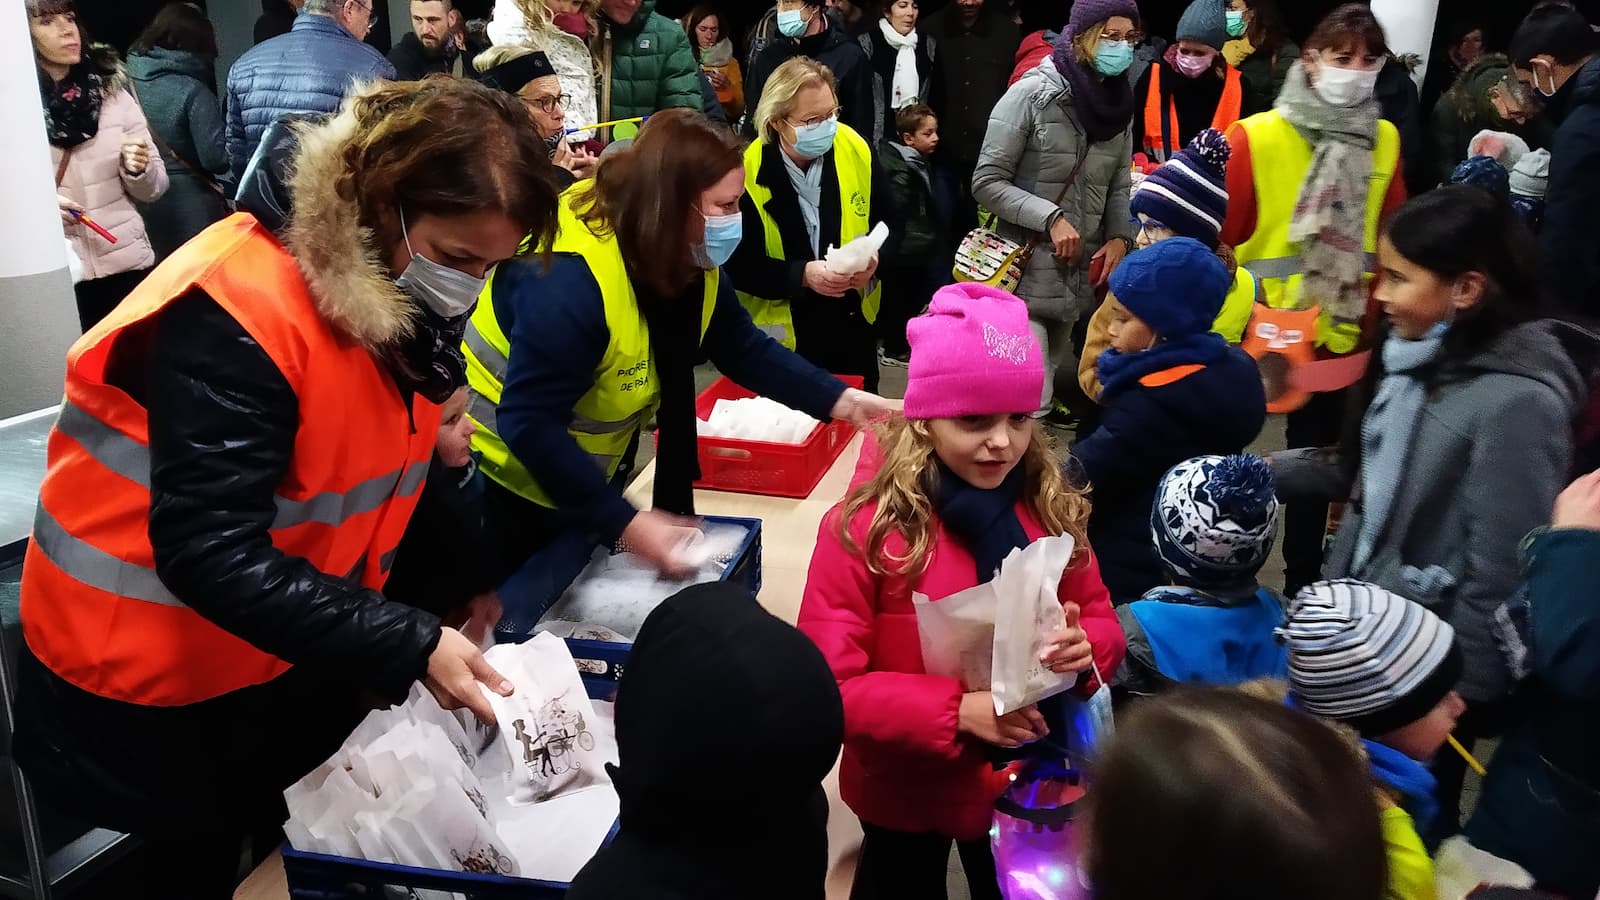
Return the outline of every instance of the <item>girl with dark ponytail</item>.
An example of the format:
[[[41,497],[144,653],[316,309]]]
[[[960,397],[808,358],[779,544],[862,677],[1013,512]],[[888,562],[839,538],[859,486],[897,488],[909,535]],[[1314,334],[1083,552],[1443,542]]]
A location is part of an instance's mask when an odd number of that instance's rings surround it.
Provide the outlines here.
[[[1376,299],[1385,314],[1384,332],[1361,392],[1364,412],[1341,449],[1347,504],[1325,567],[1325,576],[1369,581],[1427,606],[1453,625],[1465,657],[1465,673],[1457,689],[1470,705],[1455,734],[1469,749],[1475,739],[1498,732],[1514,684],[1492,635],[1496,609],[1515,592],[1521,576],[1516,551],[1525,534],[1549,520],[1555,497],[1568,480],[1573,456],[1573,422],[1587,399],[1587,371],[1570,354],[1586,337],[1571,326],[1539,316],[1534,239],[1506,201],[1476,186],[1452,185],[1419,196],[1394,213],[1379,242]],[[1456,829],[1463,764],[1454,756],[1437,760],[1440,839]],[[1299,454],[1283,456],[1279,484],[1291,495],[1307,483]]]

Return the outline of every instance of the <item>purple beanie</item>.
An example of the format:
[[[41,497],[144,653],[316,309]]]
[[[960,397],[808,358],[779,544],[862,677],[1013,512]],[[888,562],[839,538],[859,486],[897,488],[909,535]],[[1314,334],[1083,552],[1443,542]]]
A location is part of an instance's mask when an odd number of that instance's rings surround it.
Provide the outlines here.
[[[910,320],[906,328],[911,354],[903,414],[910,420],[1033,412],[1039,405],[1045,374],[1040,346],[1029,325],[1026,305],[1012,294],[978,283],[958,283],[937,290],[926,313]]]
[[[1134,0],[1076,0],[1070,12],[1065,35],[1068,41],[1095,24],[1103,22],[1114,16],[1123,16],[1132,20],[1137,27],[1141,21],[1139,9]]]

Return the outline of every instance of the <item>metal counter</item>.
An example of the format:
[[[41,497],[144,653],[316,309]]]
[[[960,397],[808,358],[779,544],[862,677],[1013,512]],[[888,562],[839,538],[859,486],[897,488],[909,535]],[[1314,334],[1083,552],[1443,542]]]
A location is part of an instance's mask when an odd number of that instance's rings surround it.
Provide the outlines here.
[[[30,534],[38,497],[38,490],[46,471],[46,443],[48,434],[56,419],[58,408],[53,407],[0,420],[0,557],[9,557],[17,551]]]

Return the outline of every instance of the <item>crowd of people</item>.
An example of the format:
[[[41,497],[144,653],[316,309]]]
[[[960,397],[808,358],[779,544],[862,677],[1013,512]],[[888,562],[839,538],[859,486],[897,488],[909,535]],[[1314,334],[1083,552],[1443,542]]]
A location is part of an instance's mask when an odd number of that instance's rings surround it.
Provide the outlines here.
[[[732,10],[701,4],[673,21],[647,0],[496,0],[490,21],[470,21],[452,0],[411,0],[411,30],[386,56],[363,42],[377,15],[370,0],[299,0],[213,85],[218,39],[203,12],[181,1],[164,7],[123,58],[83,33],[72,0],[26,0],[41,97],[83,336],[67,354],[65,395],[24,574],[15,755],[48,803],[143,838],[155,896],[227,897],[246,842],[281,823],[281,790],[330,753],[371,704],[394,701],[420,680],[443,705],[489,715],[481,689],[512,691],[477,649],[503,614],[507,579],[571,580],[596,544],[619,542],[670,575],[695,531],[695,368],[705,363],[761,395],[868,431],[850,490],[822,521],[795,630],[721,588],[685,592],[650,617],[621,688],[618,717],[621,834],[574,883],[574,897],[749,896],[748,873],[774,897],[820,898],[829,857],[817,788],[840,748],[840,791],[865,833],[852,897],[941,897],[953,846],[974,898],[1000,897],[990,834],[996,797],[1069,727],[1066,702],[1117,699],[1118,735],[1100,749],[1089,784],[1082,870],[1095,898],[1235,897],[1434,898],[1434,851],[1453,835],[1527,870],[1543,891],[1580,900],[1600,892],[1600,603],[1582,571],[1600,539],[1600,422],[1590,391],[1600,367],[1600,245],[1587,212],[1600,201],[1600,37],[1569,3],[1540,0],[1503,49],[1477,21],[1447,22],[1421,84],[1370,8],[1350,2],[1291,37],[1274,0],[1191,0],[1170,35],[1152,35],[1136,0],[1079,0],[1027,35],[1004,0],[956,0],[924,16],[917,0],[781,0],[742,35]],[[991,694],[925,671],[914,594],[939,599],[988,583],[1011,551],[1062,534],[1074,548],[1057,590],[1066,626],[1041,637],[1040,667],[1074,678],[1069,694],[1000,716]],[[739,657],[747,703],[719,706],[719,729],[772,737],[743,769],[770,782],[772,802],[721,864],[670,826],[685,794],[660,746],[672,679],[705,686],[685,628]],[[841,274],[827,257],[885,221],[892,235],[864,269]],[[658,435],[651,507],[622,495],[649,427]],[[1499,738],[1474,810],[1461,808],[1468,757]],[[955,263],[997,246],[1006,258],[991,278]],[[885,367],[906,370],[903,403],[879,396]],[[1283,444],[1260,453],[1270,414],[1284,414]]]

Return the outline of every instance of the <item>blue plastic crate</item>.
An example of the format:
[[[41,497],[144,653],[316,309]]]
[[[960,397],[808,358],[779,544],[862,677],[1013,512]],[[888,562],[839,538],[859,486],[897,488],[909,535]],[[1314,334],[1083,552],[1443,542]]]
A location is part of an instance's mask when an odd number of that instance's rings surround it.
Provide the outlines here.
[[[429,869],[300,851],[285,843],[281,851],[291,900],[361,900],[383,896],[385,886],[446,891],[466,894],[477,900],[544,900],[564,897],[570,884],[500,875]],[[628,645],[586,641],[568,641],[574,656],[602,660],[619,674],[627,655]],[[592,699],[610,701],[614,695],[616,684],[610,677],[583,676],[586,691]],[[617,832],[615,824],[606,840],[607,844]]]
[[[565,547],[554,545],[545,553],[534,558],[499,589],[505,615],[494,637],[501,642],[520,642],[582,572],[592,556],[593,547],[585,544],[573,543]],[[747,529],[746,537],[728,559],[720,581],[741,585],[754,595],[759,593],[762,581],[762,523],[759,518],[703,516],[706,523],[728,525]],[[630,644],[592,641],[571,641],[575,659],[607,661],[605,657],[589,651],[600,648],[620,648],[624,653]],[[621,666],[607,663],[604,676],[613,681],[620,676]],[[612,549],[613,554],[626,548],[620,540]],[[535,563],[544,563],[543,568],[535,570]]]

